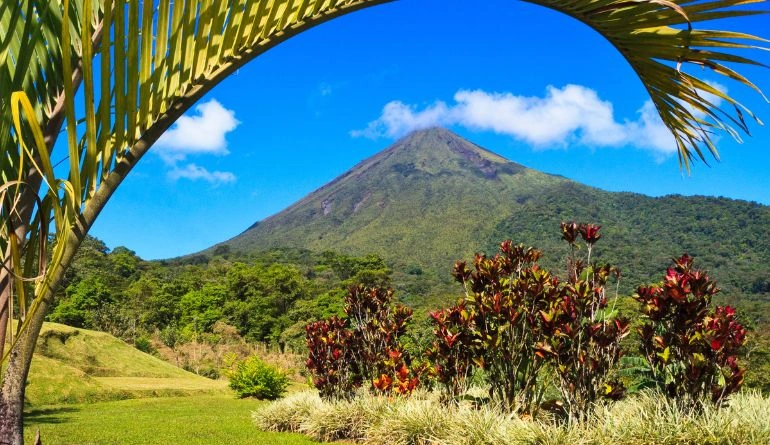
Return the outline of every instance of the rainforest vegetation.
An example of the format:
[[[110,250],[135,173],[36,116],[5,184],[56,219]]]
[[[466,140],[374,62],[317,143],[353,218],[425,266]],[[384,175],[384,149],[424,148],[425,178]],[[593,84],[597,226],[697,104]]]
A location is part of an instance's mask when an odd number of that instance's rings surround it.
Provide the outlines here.
[[[423,298],[401,291],[400,276],[408,279],[417,273],[414,269],[396,270],[376,255],[357,257],[330,251],[320,252],[297,249],[274,249],[246,255],[232,253],[224,245],[210,253],[163,261],[145,261],[124,246],[110,250],[101,240],[88,237],[67,275],[49,320],[74,326],[108,332],[149,353],[163,346],[174,352],[172,362],[202,375],[218,377],[224,364],[220,361],[197,362],[195,357],[183,353],[185,344],[196,343],[215,345],[225,337],[235,335],[247,342],[261,344],[273,349],[305,354],[305,326],[312,321],[344,316],[344,306],[352,285],[395,290],[390,299],[407,305],[414,311],[404,343],[409,354],[420,355],[431,346],[436,315],[430,312],[454,303],[465,294],[463,285],[455,284],[455,290],[436,295]],[[740,321],[748,331],[747,345],[741,350],[748,367],[747,386],[770,391],[770,338],[766,321],[770,315],[766,289],[755,283],[748,286],[747,293],[722,291],[713,296],[715,304],[736,306]],[[615,306],[633,320],[637,319],[638,302],[615,281],[612,285],[613,293],[620,288]],[[606,258],[621,254],[626,247],[613,247],[612,230],[593,251],[594,258]],[[568,257],[571,250],[563,243],[543,252],[541,263],[546,267]],[[658,272],[636,286],[660,281],[662,271]],[[565,261],[563,266],[550,269],[560,274],[568,268]],[[445,284],[436,282],[435,289],[446,289]],[[620,274],[620,281],[626,280],[624,269]],[[451,277],[451,263],[445,272]],[[721,288],[719,277],[711,275]],[[699,269],[703,264],[695,257]]]

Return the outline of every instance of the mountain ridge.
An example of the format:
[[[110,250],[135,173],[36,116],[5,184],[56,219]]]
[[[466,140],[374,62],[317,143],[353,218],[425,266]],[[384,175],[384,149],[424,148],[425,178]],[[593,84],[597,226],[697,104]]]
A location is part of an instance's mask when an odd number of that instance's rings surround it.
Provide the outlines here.
[[[354,167],[280,212],[259,222],[226,244],[237,246],[242,240],[247,246],[255,244],[261,247],[304,247],[324,249],[330,246],[350,245],[350,235],[363,229],[367,237],[377,233],[371,241],[374,253],[389,257],[382,247],[394,244],[414,245],[417,240],[406,231],[378,230],[388,225],[386,219],[407,219],[418,225],[427,212],[433,220],[451,218],[458,229],[471,231],[491,228],[491,223],[483,224],[472,222],[460,212],[451,210],[456,207],[448,198],[461,201],[461,207],[474,213],[482,213],[486,208],[502,206],[505,198],[500,192],[510,188],[513,182],[527,189],[522,177],[533,177],[533,184],[549,178],[559,181],[567,180],[532,170],[467,141],[444,129],[433,128],[416,132],[399,140],[390,147],[360,162]],[[298,244],[298,231],[289,229],[290,235],[275,232],[279,230],[311,224],[318,232],[318,238]],[[461,254],[466,255],[475,253],[475,242],[454,229],[464,247]],[[330,243],[317,241],[326,237],[331,237]],[[441,257],[446,260],[453,256],[448,252]],[[438,215],[437,207],[447,214]]]
[[[490,178],[496,177],[497,169],[494,164],[498,164],[510,170],[526,169],[526,167],[508,160],[493,152],[463,139],[446,129],[438,127],[416,131],[400,139],[387,148],[374,155],[359,162],[342,174],[307,195],[277,214],[256,222],[237,236],[242,235],[258,225],[294,208],[313,200],[319,194],[331,191],[340,183],[346,180],[353,180],[365,174],[372,169],[387,161],[394,155],[409,155],[423,147],[419,144],[427,138],[438,138],[446,141],[446,148],[470,162],[484,175]],[[408,173],[409,165],[395,164],[404,168],[403,173]]]
[[[770,241],[764,228],[770,227],[770,206],[725,198],[668,196],[655,198],[631,192],[608,192],[520,165],[466,140],[445,129],[435,128],[414,132],[354,167],[280,212],[258,222],[239,235],[221,244],[243,253],[278,247],[296,247],[319,251],[334,250],[356,255],[376,253],[391,264],[407,293],[445,293],[451,289],[449,270],[456,259],[470,259],[478,251],[493,252],[498,242],[506,238],[544,249],[546,266],[560,267],[567,248],[559,240],[558,223],[567,219],[601,224],[605,235],[596,252],[606,254],[604,260],[628,269],[635,286],[646,280],[659,278],[671,258],[686,252],[695,255],[698,266],[715,270],[728,290],[751,294],[752,286],[770,291]],[[734,246],[745,246],[745,252],[739,253]],[[741,282],[747,276],[752,283]]]

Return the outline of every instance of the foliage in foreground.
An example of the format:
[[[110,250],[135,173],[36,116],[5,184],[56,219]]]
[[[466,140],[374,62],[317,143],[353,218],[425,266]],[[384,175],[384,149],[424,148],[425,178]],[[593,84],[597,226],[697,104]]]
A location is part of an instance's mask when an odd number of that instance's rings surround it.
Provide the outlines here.
[[[324,398],[350,398],[358,388],[362,387],[388,394],[410,394],[420,381],[421,366],[410,367],[412,359],[400,343],[400,338],[406,331],[407,324],[412,316],[412,310],[402,305],[393,302],[393,290],[359,285],[350,288],[345,299],[345,318],[333,317],[306,325],[306,340],[309,353],[306,365],[311,374],[313,384]]]
[[[477,253],[471,270],[463,261],[456,264],[453,275],[463,286],[465,294],[456,307],[433,313],[436,340],[430,352],[438,379],[448,389],[450,397],[457,397],[470,368],[476,367],[484,371],[490,387],[490,398],[505,408],[523,413],[535,413],[548,386],[547,366],[557,375],[557,382],[566,410],[573,419],[587,414],[594,402],[602,397],[617,399],[625,393],[624,385],[612,377],[621,354],[620,342],[629,332],[628,322],[609,309],[605,287],[611,275],[620,275],[616,268],[591,262],[592,247],[600,237],[598,225],[562,223],[562,236],[573,248],[568,261],[566,277],[561,278],[538,265],[541,251],[506,241],[501,244],[499,253],[491,258]],[[585,241],[588,253],[585,261],[575,258],[578,235]]]
[[[274,367],[267,364],[257,356],[252,356],[240,361],[234,361],[226,372],[229,381],[229,385],[237,394],[240,398],[251,397],[259,399],[275,400],[281,396],[285,391],[289,383],[287,375]]]
[[[736,319],[735,310],[729,306],[724,307],[718,306],[712,311],[710,307],[712,296],[719,292],[718,288],[705,272],[693,268],[693,258],[683,254],[667,271],[662,284],[640,287],[635,298],[642,304],[641,308],[645,321],[639,330],[642,353],[647,362],[652,379],[669,397],[675,399],[685,408],[700,409],[704,399],[709,398],[718,406],[724,403],[730,395],[740,388],[744,380],[744,369],[738,365],[738,353],[746,342],[746,331]]]
[[[452,274],[466,291],[455,307],[432,312],[435,340],[427,353],[431,375],[443,385],[445,401],[462,397],[473,371],[482,371],[489,389],[489,400],[508,412],[535,416],[543,405],[572,421],[588,419],[600,399],[620,400],[627,390],[617,365],[624,352],[620,342],[630,333],[630,322],[616,311],[617,293],[610,308],[605,288],[611,276],[620,279],[619,269],[592,261],[593,246],[601,237],[598,225],[569,222],[560,224],[562,237],[571,247],[564,279],[539,266],[540,251],[507,241],[501,243],[499,253],[491,257],[477,253],[472,268],[458,261]],[[684,409],[701,409],[707,395],[718,407],[743,385],[743,371],[736,358],[745,341],[745,330],[729,306],[710,311],[711,297],[720,291],[706,273],[693,268],[693,259],[685,254],[669,268],[662,283],[640,287],[636,296],[644,321],[639,329],[638,344],[643,358],[636,361],[647,386],[654,386]],[[306,364],[322,397],[329,399],[350,399],[354,390],[371,384],[373,390],[408,396],[420,382],[421,366],[408,367],[410,359],[398,343],[413,312],[403,306],[392,305],[393,291],[360,286],[351,288],[346,299],[345,319],[335,317],[305,326],[309,357]],[[562,398],[543,403],[544,395],[551,386],[558,389]],[[583,239],[587,252],[585,259],[576,256]]]
[[[601,405],[584,422],[570,423],[554,422],[549,416],[526,420],[488,405],[478,409],[466,404],[446,406],[436,393],[417,392],[409,398],[391,398],[362,394],[351,400],[324,401],[315,393],[306,392],[296,394],[258,409],[253,415],[255,423],[263,431],[299,432],[321,441],[354,440],[373,445],[382,444],[400,445],[438,443],[449,445],[474,445],[508,443],[527,443],[585,445],[633,444],[638,445],[677,445],[686,443],[709,445],[725,444],[742,445],[765,445],[770,442],[770,399],[756,393],[742,393],[734,396],[729,406],[721,409],[706,405],[701,413],[683,408],[657,392],[642,392],[610,405]]]

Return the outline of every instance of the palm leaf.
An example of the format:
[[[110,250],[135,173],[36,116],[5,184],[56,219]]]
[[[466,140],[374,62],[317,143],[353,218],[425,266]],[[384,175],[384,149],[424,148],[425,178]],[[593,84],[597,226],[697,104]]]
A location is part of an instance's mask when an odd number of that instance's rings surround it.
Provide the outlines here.
[[[38,308],[45,312],[49,296],[78,245],[111,194],[159,136],[199,98],[230,73],[274,45],[318,23],[362,7],[382,3],[388,0],[316,0],[218,1],[208,0],[154,1],[82,0],[26,0],[0,4],[0,127],[2,194],[0,245],[3,255],[1,274],[15,284],[1,289],[0,308],[6,310],[5,327],[0,326],[0,346],[13,323],[8,313],[25,288],[17,284],[36,279],[34,298],[23,298],[21,328],[26,328]],[[69,172],[64,178],[54,178],[51,155],[62,125],[66,125]],[[54,235],[51,261],[35,242],[49,238],[48,226]],[[22,270],[34,264],[50,266],[33,277]],[[84,116],[76,116],[77,109],[83,109]]]
[[[742,49],[767,50],[768,40],[744,33],[714,30],[693,29],[698,22],[760,14],[763,11],[742,9],[737,7],[761,2],[764,0],[721,0],[710,2],[687,0],[580,0],[568,2],[553,0],[530,0],[535,3],[566,13],[586,23],[610,41],[623,55],[640,78],[664,123],[672,133],[678,147],[680,165],[688,171],[695,155],[705,162],[704,147],[717,159],[718,152],[712,138],[713,130],[723,130],[740,141],[738,130],[748,134],[749,128],[744,119],[744,113],[761,124],[754,114],[732,97],[717,90],[700,78],[684,72],[685,65],[707,68],[712,72],[739,82],[761,92],[751,81],[722,63],[762,65],[754,60],[727,52]],[[727,112],[714,106],[703,93],[713,94],[721,98],[733,112]]]

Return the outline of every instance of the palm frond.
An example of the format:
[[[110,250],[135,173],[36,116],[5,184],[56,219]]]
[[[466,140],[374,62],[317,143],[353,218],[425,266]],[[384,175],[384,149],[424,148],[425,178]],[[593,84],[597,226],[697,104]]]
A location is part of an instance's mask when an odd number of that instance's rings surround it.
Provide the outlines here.
[[[620,51],[640,78],[663,122],[673,134],[678,150],[680,166],[688,171],[695,156],[707,163],[704,148],[717,160],[719,156],[712,134],[720,129],[740,141],[740,132],[749,134],[749,126],[744,117],[748,116],[758,123],[763,124],[751,111],[732,97],[715,88],[704,79],[685,72],[684,68],[688,65],[707,69],[716,74],[741,83],[762,94],[761,90],[748,79],[723,63],[763,66],[760,62],[732,53],[736,50],[768,50],[768,40],[749,34],[728,31],[695,29],[694,25],[701,22],[761,14],[765,11],[741,8],[746,5],[761,3],[765,0],[726,0],[708,1],[686,0],[525,0],[563,12],[580,20],[599,32]],[[710,95],[720,98],[731,111],[726,111],[708,100]]]
[[[24,0],[0,4],[0,127],[2,194],[0,245],[3,255],[0,282],[21,283],[36,279],[34,298],[23,298],[22,330],[57,282],[57,278],[114,190],[159,136],[179,117],[211,88],[239,67],[280,42],[329,18],[389,0],[162,0],[158,2],[135,0]],[[2,286],[0,297],[0,345],[4,345],[4,333],[11,331],[15,295],[17,305],[25,287]],[[66,127],[69,173],[60,178],[53,176],[51,153],[62,126]],[[45,249],[35,248],[35,242],[47,240],[50,234],[54,234],[52,256],[48,262]],[[34,264],[50,266],[32,278],[22,270]]]

